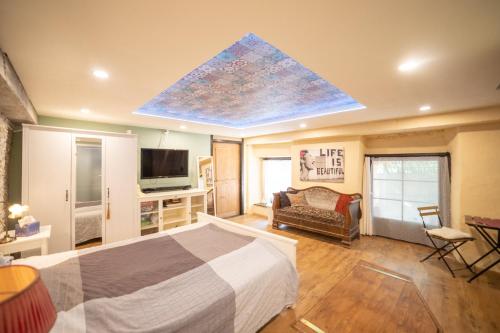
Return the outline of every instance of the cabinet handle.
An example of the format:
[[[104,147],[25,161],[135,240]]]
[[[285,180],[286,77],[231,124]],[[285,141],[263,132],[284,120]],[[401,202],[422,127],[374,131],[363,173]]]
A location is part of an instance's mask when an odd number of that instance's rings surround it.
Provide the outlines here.
[[[106,220],[109,220],[111,215],[110,212],[110,204],[109,200],[110,196],[109,186],[107,189],[107,203],[106,216]]]
[[[65,201],[68,202],[69,198],[69,192],[67,189],[65,192]]]

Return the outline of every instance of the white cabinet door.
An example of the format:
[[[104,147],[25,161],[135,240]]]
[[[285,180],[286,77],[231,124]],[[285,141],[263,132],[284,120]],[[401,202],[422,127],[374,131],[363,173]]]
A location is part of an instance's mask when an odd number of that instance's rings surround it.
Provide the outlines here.
[[[105,138],[105,153],[106,157],[105,161],[106,175],[105,180],[106,184],[105,201],[106,206],[105,227],[106,231],[105,238],[105,242],[108,243],[130,238],[135,237],[140,235],[140,226],[137,220],[136,211],[137,185],[137,139],[134,137],[116,137],[110,136]]]
[[[33,216],[40,221],[42,225],[52,225],[51,237],[49,241],[49,253],[71,250],[71,218],[70,214],[71,164],[71,134],[66,132],[31,129],[26,129],[23,137],[26,141],[23,145],[26,150],[23,154],[23,183],[23,202],[29,206],[29,214]]]

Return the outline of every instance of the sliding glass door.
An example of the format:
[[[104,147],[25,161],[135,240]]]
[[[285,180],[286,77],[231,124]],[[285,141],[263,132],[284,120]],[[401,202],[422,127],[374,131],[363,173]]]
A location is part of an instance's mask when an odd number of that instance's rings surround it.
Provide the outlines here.
[[[372,164],[372,194],[371,198],[374,234],[417,243],[427,244],[427,238],[423,230],[421,219],[416,208],[424,206],[438,205],[443,213],[442,219],[445,224],[449,224],[449,181],[448,158],[437,156],[424,156],[420,157],[375,157],[371,159]],[[430,224],[438,225],[437,219],[427,219]]]

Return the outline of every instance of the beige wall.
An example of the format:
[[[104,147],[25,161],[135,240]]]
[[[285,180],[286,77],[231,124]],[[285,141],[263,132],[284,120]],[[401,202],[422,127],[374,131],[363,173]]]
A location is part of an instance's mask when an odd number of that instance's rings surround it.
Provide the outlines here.
[[[292,158],[292,187],[303,188],[313,186],[324,186],[343,193],[362,193],[364,154],[417,153],[448,152],[448,143],[455,132],[451,130],[439,130],[422,132],[373,136],[329,137],[294,141],[282,143],[246,145],[246,168],[247,172],[246,191],[246,204],[249,208],[254,204],[261,201],[261,159],[265,157],[279,157],[288,156]],[[306,182],[300,181],[300,167],[299,156],[300,150],[330,147],[340,146],[345,148],[345,179],[343,183],[314,182]]]
[[[365,137],[364,141],[367,154],[389,154],[412,153],[427,153],[448,152],[448,144],[455,133],[455,130],[450,129],[448,130],[440,130],[419,132],[407,133],[400,133]]]
[[[459,129],[456,135],[450,142],[450,149],[452,157],[452,194],[451,203],[453,227],[468,231],[472,231],[477,240],[472,243],[466,245],[465,252],[466,259],[472,261],[488,249],[480,235],[466,225],[464,219],[464,215],[481,216],[496,218],[500,218],[500,124],[488,126],[474,127]],[[496,258],[492,254],[490,261]],[[496,271],[500,271],[500,267],[496,267]],[[485,261],[483,265],[489,261]]]
[[[272,136],[250,138],[245,141],[248,148],[247,165],[248,176],[247,197],[250,199],[260,194],[260,165],[258,161],[261,157],[282,156],[287,151],[292,158],[292,186],[300,188],[316,185],[325,186],[345,193],[362,192],[363,159],[365,154],[427,153],[451,152],[451,204],[452,226],[466,231],[473,232],[464,222],[464,215],[476,215],[496,218],[500,218],[500,121],[500,107],[484,110],[480,110],[475,114],[471,111],[460,112],[439,116],[420,117],[413,122],[407,119],[399,121],[402,126],[401,132],[397,132],[393,121],[359,124],[354,127],[362,132],[359,136],[332,136],[332,133],[354,134],[352,126],[310,131],[300,131]],[[346,174],[344,183],[301,182],[299,178],[299,150],[340,145],[346,148]],[[474,259],[486,250],[486,245],[479,235],[475,235],[477,240],[464,249],[467,260]],[[247,207],[258,201],[247,200]],[[407,131],[412,128],[418,128],[418,131]],[[423,125],[427,124],[427,130]]]

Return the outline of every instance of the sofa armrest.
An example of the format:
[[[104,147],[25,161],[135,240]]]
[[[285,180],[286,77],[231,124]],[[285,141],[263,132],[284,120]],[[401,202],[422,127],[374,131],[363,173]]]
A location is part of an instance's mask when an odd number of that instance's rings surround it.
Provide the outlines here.
[[[361,198],[360,198],[353,200],[349,203],[345,221],[344,228],[349,230],[354,228],[358,228],[359,226],[359,222],[362,213],[360,208]]]
[[[349,213],[350,213],[352,218],[356,218],[359,220],[362,216],[361,203],[361,199],[357,199],[352,201],[351,202],[349,205]]]
[[[273,201],[272,206],[273,214],[275,214],[277,210],[281,208],[280,193],[273,193]]]

